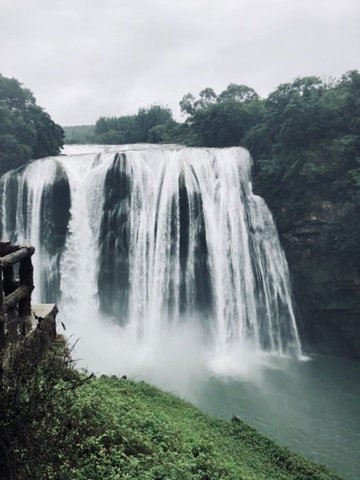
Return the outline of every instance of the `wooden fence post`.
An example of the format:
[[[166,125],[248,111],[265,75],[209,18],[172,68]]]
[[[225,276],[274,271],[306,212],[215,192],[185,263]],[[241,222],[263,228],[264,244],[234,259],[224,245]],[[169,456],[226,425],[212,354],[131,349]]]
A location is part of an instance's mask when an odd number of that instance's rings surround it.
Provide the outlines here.
[[[20,286],[28,286],[30,290],[29,295],[21,300],[20,299],[19,306],[19,316],[31,316],[31,293],[34,288],[33,281],[33,267],[30,254],[29,252],[29,256],[25,258],[20,261],[19,275],[20,279]]]
[[[13,265],[11,265],[3,269],[3,291],[5,296],[9,295],[10,294],[15,291],[18,286],[17,281],[16,283],[14,273],[14,269]]]
[[[3,282],[3,270],[1,266],[0,267],[0,353],[2,352],[5,345],[5,324],[4,305]]]

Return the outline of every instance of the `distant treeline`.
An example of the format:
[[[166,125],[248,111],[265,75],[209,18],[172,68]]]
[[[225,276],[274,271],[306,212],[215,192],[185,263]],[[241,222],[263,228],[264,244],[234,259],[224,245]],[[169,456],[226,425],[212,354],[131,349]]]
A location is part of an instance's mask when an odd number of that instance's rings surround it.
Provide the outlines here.
[[[41,107],[37,105],[34,96],[30,90],[22,87],[20,82],[14,78],[10,79],[5,77],[0,74],[0,175],[11,168],[16,168],[24,164],[30,159],[39,158],[51,155],[57,155],[60,151],[63,145],[64,133],[60,125],[57,125],[45,111]]]
[[[79,125],[77,126],[69,126],[63,127],[64,132],[65,136],[64,140],[65,144],[81,144],[96,143],[94,133],[95,125]]]
[[[121,116],[117,117],[100,117],[94,126],[78,126],[64,127],[65,135],[65,143],[74,144],[74,143],[117,144],[148,143],[187,143],[188,125],[183,123],[179,123],[174,120],[172,112],[168,107],[159,105],[153,105],[147,108],[139,108],[138,113],[134,115]]]
[[[192,93],[185,94],[179,104],[186,119],[183,123],[176,122],[170,109],[166,106],[156,105],[139,109],[136,115],[113,117],[100,117],[94,126],[66,127],[67,142],[116,144],[146,142],[157,143],[178,143],[191,146],[208,147],[226,147],[242,145],[248,148],[254,159],[254,175],[257,191],[262,194],[270,205],[280,228],[290,216],[292,220],[300,219],[309,205],[309,197],[342,204],[342,224],[330,226],[327,236],[329,247],[360,258],[360,251],[357,246],[360,235],[360,73],[354,70],[346,73],[339,79],[326,82],[315,76],[294,79],[292,83],[281,84],[263,100],[253,89],[244,85],[231,84],[218,95],[210,88],[203,89],[196,98]]]

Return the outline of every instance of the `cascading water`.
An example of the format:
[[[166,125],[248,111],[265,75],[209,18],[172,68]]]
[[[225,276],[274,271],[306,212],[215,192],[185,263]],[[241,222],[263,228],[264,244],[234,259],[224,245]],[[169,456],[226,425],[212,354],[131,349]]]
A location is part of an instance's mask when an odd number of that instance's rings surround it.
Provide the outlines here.
[[[81,324],[80,335],[95,322],[119,336],[128,338],[127,346],[141,345],[142,353],[158,348],[165,331],[183,331],[183,345],[190,346],[195,330],[214,357],[224,355],[234,348],[240,350],[251,344],[252,351],[265,351],[281,354],[291,351],[300,354],[300,344],[293,311],[287,266],[270,212],[262,199],[253,194],[250,175],[251,161],[248,152],[240,148],[220,149],[165,148],[132,146],[106,150],[100,147],[93,153],[53,157],[37,161],[20,170],[7,173],[1,180],[2,236],[18,243],[32,243],[36,248],[35,265],[36,301],[58,301],[63,317],[71,324]]]

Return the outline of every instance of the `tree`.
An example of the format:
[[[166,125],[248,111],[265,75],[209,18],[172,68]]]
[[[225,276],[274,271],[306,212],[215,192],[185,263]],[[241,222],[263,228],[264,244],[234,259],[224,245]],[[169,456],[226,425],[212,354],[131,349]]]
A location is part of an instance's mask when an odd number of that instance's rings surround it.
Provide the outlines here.
[[[245,85],[239,85],[231,83],[218,97],[218,102],[226,101],[227,100],[231,100],[242,103],[246,103],[255,100],[259,100],[259,97],[255,90]]]
[[[10,79],[5,77],[0,74],[0,174],[12,168],[16,168],[22,165],[32,158],[38,158],[50,155],[57,155],[60,151],[63,145],[64,132],[60,126],[56,124],[46,112],[36,104],[36,100],[30,90],[23,88],[20,82],[14,78]]]
[[[203,109],[209,107],[215,103],[217,99],[217,96],[212,88],[206,87],[208,88],[203,89],[199,94],[199,98],[194,104],[195,110],[198,110]]]
[[[195,96],[191,93],[188,93],[184,95],[182,99],[179,103],[181,111],[183,115],[192,115],[195,111],[195,105],[194,105],[196,100]]]
[[[163,137],[167,137],[171,130],[174,122],[170,108],[155,104],[147,108],[141,107],[138,111],[137,115],[114,117],[101,117],[96,121],[94,132],[95,133],[94,140],[100,143],[109,144],[118,144],[146,142],[162,141]],[[163,132],[167,132],[165,136]]]
[[[135,121],[137,133],[137,142],[149,142],[149,134],[150,130],[157,126],[164,125],[168,122],[173,120],[172,116],[172,112],[170,108],[163,106],[155,104],[147,108],[139,108],[137,116]]]
[[[261,119],[263,108],[261,100],[254,90],[244,85],[239,85],[231,84],[218,97],[212,88],[207,88],[201,91],[197,100],[190,92],[184,96],[180,103],[181,111],[188,115],[187,124],[190,125],[191,137],[191,142],[199,146],[216,147],[227,147],[240,145],[247,131],[251,129]]]

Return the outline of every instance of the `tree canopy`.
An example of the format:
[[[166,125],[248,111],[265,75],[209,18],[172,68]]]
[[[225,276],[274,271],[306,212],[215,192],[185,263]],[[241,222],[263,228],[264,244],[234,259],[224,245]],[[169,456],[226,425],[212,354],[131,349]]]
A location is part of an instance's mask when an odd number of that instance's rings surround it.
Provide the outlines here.
[[[147,108],[143,107],[139,108],[136,115],[131,115],[115,117],[109,117],[101,116],[97,121],[95,125],[92,141],[96,143],[113,144],[147,143],[145,142],[157,143],[169,141],[171,136],[169,134],[176,123],[173,119],[171,110],[165,106],[154,104]]]
[[[9,79],[0,74],[0,174],[11,168],[16,168],[26,163],[29,159],[58,154],[63,146],[63,141],[64,133],[61,127],[54,122],[49,115],[41,107],[36,104],[35,98],[30,90],[22,87],[21,83],[14,78]]]
[[[189,125],[192,132],[192,136],[190,142],[197,146],[218,147],[226,147],[240,145],[246,132],[261,120],[263,107],[260,98],[252,88],[242,85],[230,84],[227,88],[217,96],[213,89],[208,87],[201,91],[197,100],[193,94],[189,93],[184,96],[180,102],[180,107],[183,114],[188,116],[186,121]]]

